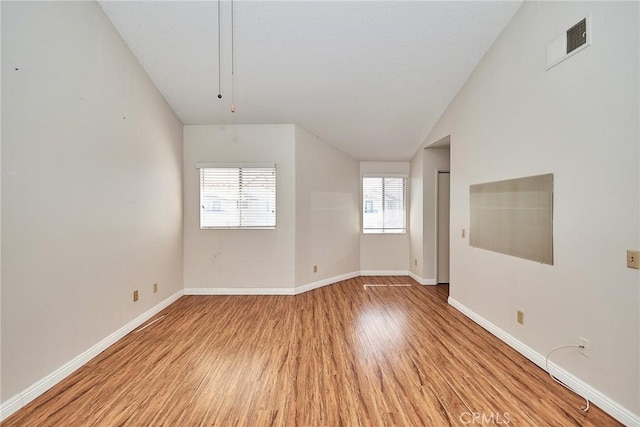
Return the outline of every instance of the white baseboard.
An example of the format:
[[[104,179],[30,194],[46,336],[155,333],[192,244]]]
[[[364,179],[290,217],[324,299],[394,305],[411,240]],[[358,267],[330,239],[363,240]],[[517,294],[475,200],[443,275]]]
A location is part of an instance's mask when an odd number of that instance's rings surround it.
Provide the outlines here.
[[[360,276],[361,271],[356,271],[324,279],[301,286],[285,288],[184,288],[184,295],[295,295],[338,282]]]
[[[0,421],[4,420],[11,415],[67,377],[107,348],[132,331],[144,323],[153,316],[174,302],[184,294],[182,289],[169,297],[125,325],[90,348],[23,391],[0,404]]]
[[[361,275],[361,271],[352,272],[317,281],[305,285],[295,287],[295,295],[299,294],[315,289],[335,283],[357,277]]]
[[[288,288],[184,288],[184,295],[295,295],[295,288],[290,287]]]
[[[409,276],[409,270],[360,270],[360,276]]]
[[[640,416],[632,412],[569,372],[552,362],[548,363],[553,369],[554,376],[581,395],[583,396],[623,424],[627,426],[640,426]],[[469,318],[481,326],[544,370],[546,370],[545,363],[545,357],[511,335],[498,327],[453,298],[449,296],[448,303]]]
[[[422,278],[417,275],[411,271],[410,272],[409,270],[408,275],[420,284],[423,285],[437,285],[437,280],[435,279],[428,279]]]

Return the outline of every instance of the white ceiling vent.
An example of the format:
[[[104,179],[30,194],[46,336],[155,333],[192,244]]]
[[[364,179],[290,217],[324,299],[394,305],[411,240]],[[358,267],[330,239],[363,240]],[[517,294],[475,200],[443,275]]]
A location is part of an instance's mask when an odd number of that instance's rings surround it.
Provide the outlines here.
[[[547,44],[547,70],[589,46],[591,43],[591,24],[590,16],[587,16],[573,25],[552,41]]]

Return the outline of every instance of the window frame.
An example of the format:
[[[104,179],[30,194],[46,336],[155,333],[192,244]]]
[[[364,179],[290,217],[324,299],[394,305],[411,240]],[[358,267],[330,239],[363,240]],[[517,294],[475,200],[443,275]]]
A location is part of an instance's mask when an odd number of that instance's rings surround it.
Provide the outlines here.
[[[277,229],[277,192],[278,188],[277,183],[277,168],[275,163],[197,163],[196,168],[198,171],[199,206],[199,228],[202,230],[273,230]],[[240,178],[242,175],[242,169],[273,169],[273,188],[274,192],[273,199],[274,212],[273,225],[250,225],[244,226],[240,224],[236,225],[203,225],[203,201],[202,174],[205,169],[239,169],[239,177],[238,188],[241,193],[243,187]],[[241,209],[240,214],[244,210],[241,196],[237,201]]]
[[[361,219],[362,217],[361,233],[368,235],[399,235],[408,233],[408,202],[407,198],[408,190],[409,178],[408,174],[380,174],[371,173],[367,174],[363,174],[360,181],[361,187]],[[403,228],[387,228],[384,223],[384,212],[386,208],[386,201],[384,189],[384,178],[401,178],[403,181],[402,213],[403,221]],[[365,228],[365,222],[364,218],[365,214],[370,213],[365,210],[370,206],[365,199],[365,193],[364,184],[365,178],[379,178],[383,179],[383,183],[382,187],[383,191],[382,198],[382,203],[383,221],[382,228]]]

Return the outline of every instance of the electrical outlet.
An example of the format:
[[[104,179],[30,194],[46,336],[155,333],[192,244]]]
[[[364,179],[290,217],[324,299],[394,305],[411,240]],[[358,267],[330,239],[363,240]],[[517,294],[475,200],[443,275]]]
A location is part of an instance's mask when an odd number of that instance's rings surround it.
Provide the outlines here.
[[[414,265],[417,266],[418,264],[417,259],[414,259]]]
[[[579,337],[579,343],[580,347],[579,349],[579,353],[586,357],[589,357],[589,342],[586,338]]]
[[[520,310],[518,310],[517,313],[517,322],[522,325],[524,325],[524,312]]]
[[[629,268],[640,269],[640,251],[636,250],[627,250],[627,267]]]
[[[461,234],[461,237],[464,238],[466,237],[466,231],[463,227]]]
[[[138,301],[139,293],[138,295],[138,290],[134,290],[133,295],[133,300],[134,302]]]
[[[313,267],[313,272],[316,273],[318,272],[318,267],[319,266],[315,265]]]
[[[154,283],[153,286],[153,293],[157,293],[158,289],[158,283]]]

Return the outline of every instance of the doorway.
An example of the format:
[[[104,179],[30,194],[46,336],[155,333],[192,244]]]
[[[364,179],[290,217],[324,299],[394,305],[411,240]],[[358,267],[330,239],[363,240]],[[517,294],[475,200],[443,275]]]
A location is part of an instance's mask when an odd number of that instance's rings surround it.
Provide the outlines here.
[[[437,248],[436,252],[437,264],[437,284],[449,284],[449,257],[450,235],[450,171],[438,170],[437,175]]]

